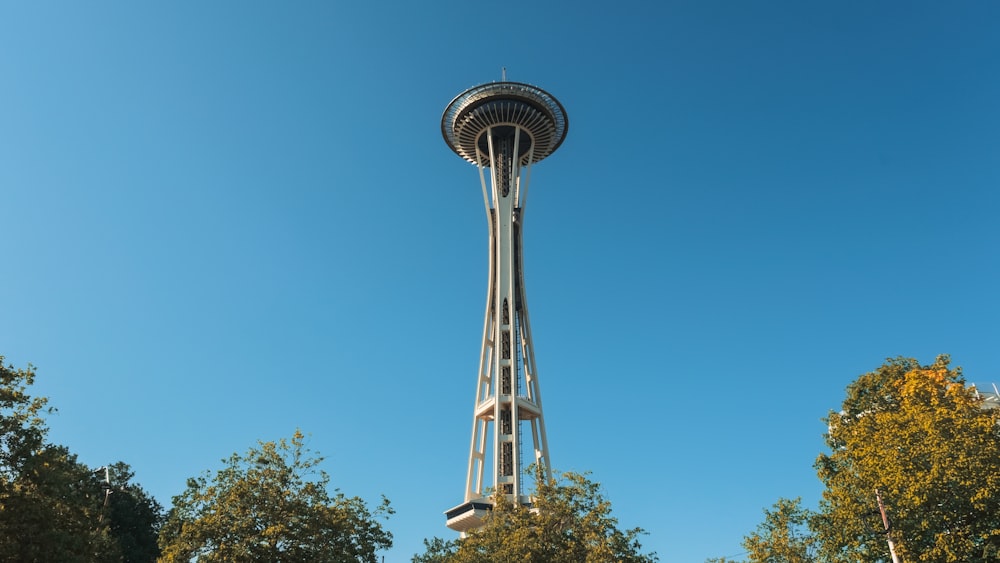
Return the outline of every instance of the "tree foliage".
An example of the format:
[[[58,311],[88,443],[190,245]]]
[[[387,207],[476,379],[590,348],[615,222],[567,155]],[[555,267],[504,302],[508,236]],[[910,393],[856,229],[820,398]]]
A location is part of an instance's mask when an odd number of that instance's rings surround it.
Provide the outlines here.
[[[34,368],[18,369],[4,365],[0,356],[0,561],[47,562],[150,562],[155,560],[156,552],[143,554],[129,548],[130,544],[155,535],[160,507],[137,486],[126,489],[120,486],[116,501],[104,507],[106,490],[95,471],[81,463],[67,447],[47,443],[47,429],[43,417],[49,411],[45,397],[33,397],[28,393],[35,376]],[[130,501],[128,514],[117,512],[115,508]],[[130,472],[118,484],[124,486],[132,476]]]
[[[211,477],[209,473],[188,480],[187,490],[173,499],[173,504],[160,535],[160,544],[165,562],[249,562],[306,561],[318,563],[376,562],[376,551],[391,547],[391,535],[377,520],[393,512],[385,498],[373,511],[359,497],[347,497],[338,491],[332,496],[328,493],[329,476],[317,468],[323,458],[313,457],[305,447],[303,434],[297,430],[290,440],[263,442],[243,455],[235,454],[224,461],[225,467]]]
[[[474,563],[499,562],[520,563],[527,562],[550,563],[615,562],[632,563],[657,561],[656,554],[643,554],[638,537],[645,532],[639,528],[619,530],[617,519],[611,515],[611,503],[602,495],[600,485],[579,474],[565,473],[562,480],[548,479],[539,474],[531,508],[512,503],[502,495],[494,495],[495,506],[483,527],[458,540],[447,542],[437,538],[425,542],[426,553],[413,556],[414,563]]]
[[[102,509],[102,520],[108,527],[108,532],[118,546],[123,561],[131,563],[152,563],[158,559],[160,552],[157,541],[160,527],[163,519],[163,507],[138,484],[133,481],[134,473],[129,465],[123,462],[117,462],[108,467],[110,482],[105,484],[109,493],[105,499],[105,505]]]
[[[100,513],[103,500],[101,483],[91,471],[77,461],[76,456],[63,447],[47,445],[34,451],[24,460],[18,473],[5,480],[0,498],[0,537],[0,561],[57,561],[68,562],[119,561],[120,556],[106,526],[101,526]]]
[[[23,370],[4,365],[0,356],[0,560],[33,562],[52,561],[80,562],[113,560],[113,544],[98,526],[101,487],[96,478],[65,448],[45,443],[47,430],[42,416],[48,412],[46,398],[30,396],[29,388],[34,382],[35,373],[32,365]]]
[[[888,560],[886,537],[875,499],[875,488],[879,489],[886,505],[897,550],[904,561],[963,562],[997,561],[1000,555],[1000,409],[982,409],[982,400],[965,382],[960,369],[950,369],[948,356],[940,356],[932,365],[922,366],[912,359],[894,358],[873,372],[864,375],[849,386],[841,412],[828,416],[830,453],[819,456],[816,466],[825,489],[814,525],[824,556],[831,561]]]
[[[24,471],[31,458],[33,453],[41,449],[44,443],[46,428],[42,417],[46,410],[47,398],[31,397],[28,393],[28,387],[33,384],[35,375],[33,366],[29,366],[25,369],[17,369],[12,366],[4,365],[4,357],[0,355],[0,478],[4,479],[2,485],[8,485]]]
[[[765,520],[755,531],[744,539],[743,545],[751,562],[786,563],[807,563],[813,561],[816,540],[807,527],[812,513],[801,506],[801,499],[779,499],[771,510],[765,512]]]
[[[751,563],[810,563],[816,561],[817,539],[808,528],[813,513],[801,505],[801,498],[787,499],[782,498],[777,501],[771,510],[765,510],[765,519],[754,532],[744,538],[742,545],[746,551],[747,561]],[[722,558],[707,559],[705,563],[737,563],[732,559]]]
[[[890,561],[887,539],[892,539],[903,562],[982,563],[1000,560],[1000,409],[986,409],[975,389],[967,386],[959,368],[951,368],[949,356],[939,356],[933,364],[925,366],[910,358],[891,358],[874,371],[865,374],[849,385],[840,411],[829,413],[827,441],[831,452],[821,454],[814,465],[825,488],[817,512],[802,509],[798,501],[780,500],[754,533],[743,539],[750,563],[811,562],[842,563]],[[880,492],[890,523],[888,538],[876,498],[876,489]]]

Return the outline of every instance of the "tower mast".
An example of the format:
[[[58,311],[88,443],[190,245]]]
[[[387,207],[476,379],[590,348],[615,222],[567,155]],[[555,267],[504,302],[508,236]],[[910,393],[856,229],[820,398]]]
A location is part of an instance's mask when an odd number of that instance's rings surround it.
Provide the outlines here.
[[[505,81],[475,86],[457,96],[446,108],[442,120],[442,135],[452,151],[478,167],[489,229],[489,281],[464,500],[462,504],[446,512],[448,528],[463,532],[479,527],[493,504],[488,496],[492,491],[504,494],[511,502],[530,504],[523,484],[522,449],[530,438],[534,462],[546,478],[552,477],[523,276],[522,232],[531,165],[552,154],[564,140],[569,124],[563,106],[545,90],[527,84]],[[521,422],[527,422],[531,430],[526,439],[521,433]]]

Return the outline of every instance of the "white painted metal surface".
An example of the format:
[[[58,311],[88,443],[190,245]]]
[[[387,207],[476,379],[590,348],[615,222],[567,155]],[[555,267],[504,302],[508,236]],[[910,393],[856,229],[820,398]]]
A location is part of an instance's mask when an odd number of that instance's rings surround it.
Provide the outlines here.
[[[982,407],[986,409],[991,409],[1000,408],[1000,388],[998,388],[997,384],[993,383],[987,387],[986,385],[980,386],[973,386],[976,391],[976,394],[983,400]]]
[[[523,269],[522,236],[530,165],[549,155],[562,142],[568,123],[562,107],[549,94],[532,86],[502,82],[474,87],[456,98],[446,109],[441,128],[446,141],[458,155],[477,164],[488,222],[490,251],[487,299],[476,391],[464,502],[447,512],[449,528],[464,532],[481,525],[485,513],[481,507],[493,491],[503,492],[511,501],[528,504],[522,452],[531,456],[528,462],[537,464],[545,478],[552,475],[527,305]]]

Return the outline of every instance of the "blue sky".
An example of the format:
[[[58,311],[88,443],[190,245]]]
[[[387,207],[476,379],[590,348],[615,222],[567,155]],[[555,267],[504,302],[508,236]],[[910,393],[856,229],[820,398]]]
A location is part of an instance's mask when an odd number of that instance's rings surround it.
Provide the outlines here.
[[[408,561],[426,536],[452,537],[441,512],[459,503],[463,492],[486,282],[486,228],[477,174],[442,142],[439,121],[444,106],[464,88],[501,78],[537,84],[561,100],[571,120],[567,140],[555,154],[534,168],[525,231],[526,282],[552,458],[557,470],[589,471],[603,485],[623,526],[647,528],[646,546],[670,563],[740,554],[740,540],[779,496],[801,496],[812,506],[821,492],[811,464],[822,448],[822,419],[855,377],[897,354],[929,362],[947,352],[973,382],[1000,382],[998,227],[1000,168],[1000,8],[994,2],[637,2],[511,5],[462,2],[217,2],[0,3],[0,269],[0,353],[16,366],[37,365],[36,391],[59,408],[50,434],[94,466],[121,459],[133,465],[139,481],[166,505],[190,477],[255,444],[305,430],[337,487],[373,501],[385,493],[399,512],[387,523],[396,540],[386,562]]]

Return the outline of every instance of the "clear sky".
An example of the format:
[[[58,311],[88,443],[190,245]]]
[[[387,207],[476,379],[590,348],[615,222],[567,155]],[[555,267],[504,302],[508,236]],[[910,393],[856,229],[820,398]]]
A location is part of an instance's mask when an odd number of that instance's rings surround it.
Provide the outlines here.
[[[552,460],[559,470],[588,471],[603,485],[623,526],[647,528],[646,546],[670,563],[741,554],[740,540],[779,496],[801,496],[813,507],[821,489],[811,465],[822,449],[823,417],[840,404],[846,384],[892,355],[927,361],[947,352],[973,382],[1000,382],[998,224],[1000,209],[1000,5],[995,2],[741,1],[527,3],[274,1],[209,2],[0,2],[0,353],[16,366],[37,365],[36,393],[52,398],[51,437],[94,466],[121,459],[135,467],[138,481],[167,506],[188,477],[219,466],[221,457],[302,428],[340,489],[376,502],[384,492],[399,512],[387,523],[396,540],[385,561],[406,562],[428,536],[452,537],[441,512],[462,501],[487,279],[486,225],[477,173],[446,147],[438,124],[445,105],[464,88],[501,78],[537,84],[562,101],[571,120],[566,142],[533,170],[525,229],[526,280]]]

